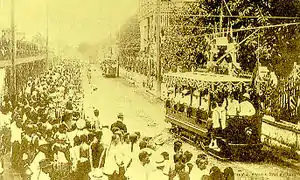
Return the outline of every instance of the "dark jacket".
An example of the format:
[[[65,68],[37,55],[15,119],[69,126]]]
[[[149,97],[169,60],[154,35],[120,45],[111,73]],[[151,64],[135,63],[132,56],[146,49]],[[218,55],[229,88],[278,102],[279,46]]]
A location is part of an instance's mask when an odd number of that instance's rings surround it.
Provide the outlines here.
[[[127,129],[126,125],[122,122],[121,121],[117,121],[111,125],[111,130],[116,127],[123,131],[123,133],[127,133]]]

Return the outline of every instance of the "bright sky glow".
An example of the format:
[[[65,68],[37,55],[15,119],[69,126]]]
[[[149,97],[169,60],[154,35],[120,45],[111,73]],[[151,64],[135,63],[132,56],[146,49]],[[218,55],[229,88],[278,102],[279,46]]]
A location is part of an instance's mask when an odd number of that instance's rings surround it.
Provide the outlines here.
[[[98,42],[107,37],[111,32],[113,33],[117,31],[120,25],[125,23],[128,18],[137,12],[138,4],[138,0],[48,0],[49,24],[49,43],[63,46],[67,44],[71,45],[75,45],[81,42]],[[29,39],[39,31],[42,35],[46,35],[46,0],[15,0],[16,8],[16,24],[17,30],[26,33],[26,38]],[[0,0],[0,28],[10,28],[10,0]]]

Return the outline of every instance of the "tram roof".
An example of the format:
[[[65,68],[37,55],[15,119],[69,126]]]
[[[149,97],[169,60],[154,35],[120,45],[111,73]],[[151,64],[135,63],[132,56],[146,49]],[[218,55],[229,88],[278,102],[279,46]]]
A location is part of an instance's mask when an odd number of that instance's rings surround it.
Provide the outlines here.
[[[183,84],[192,84],[191,82],[198,84],[198,83],[217,84],[231,84],[242,83],[247,84],[251,82],[251,79],[249,78],[242,78],[229,75],[220,74],[201,72],[186,72],[184,73],[166,73],[164,76],[165,81],[168,83],[174,83],[175,80],[178,85],[178,83]]]

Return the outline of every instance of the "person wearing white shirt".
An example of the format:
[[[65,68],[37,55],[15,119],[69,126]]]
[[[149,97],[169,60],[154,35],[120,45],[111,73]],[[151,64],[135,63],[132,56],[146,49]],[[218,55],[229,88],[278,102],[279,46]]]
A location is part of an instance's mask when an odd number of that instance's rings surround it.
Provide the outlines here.
[[[240,110],[240,106],[238,100],[237,101],[234,97],[234,94],[230,94],[228,98],[227,112],[227,116],[237,116]]]
[[[154,167],[153,171],[150,171],[149,174],[149,180],[156,180],[160,179],[161,180],[165,180],[169,179],[169,177],[164,175],[164,172],[163,172],[165,165],[165,160],[163,156],[164,155],[159,155],[161,156],[157,156],[154,160],[156,162],[152,165],[154,165]]]
[[[196,166],[194,166],[194,167],[190,173],[190,179],[192,180],[201,179],[203,175],[207,175],[209,174],[209,170],[206,166],[206,163],[204,159],[197,158],[196,163],[195,161]]]
[[[179,103],[182,97],[182,95],[180,94],[176,94],[176,97],[175,95],[174,100],[176,104]]]
[[[33,174],[32,173],[31,179],[34,180],[38,180],[38,177],[41,169],[40,164],[40,162],[45,160],[46,159],[46,155],[45,154],[42,150],[43,149],[42,146],[46,144],[46,143],[47,142],[39,140],[41,141],[39,141],[39,146],[38,151],[35,156],[33,161],[31,162],[30,166],[29,166]]]
[[[51,178],[50,174],[53,170],[53,164],[50,162],[46,160],[40,162],[41,172],[39,175],[38,180],[51,180]]]
[[[193,96],[192,105],[193,108],[198,108],[200,106],[199,103],[200,99],[199,101],[199,96]]]
[[[104,166],[103,173],[109,177],[115,177],[117,174],[119,169],[118,162],[119,164],[118,160],[122,159],[120,158],[119,157],[120,154],[119,149],[121,148],[120,139],[119,135],[116,135],[114,134],[111,139],[111,143],[110,146],[106,152],[105,162]]]
[[[221,123],[222,117],[222,102],[220,101],[218,102],[213,102],[213,106],[212,121],[213,124],[212,125],[213,130],[212,134],[212,138],[211,142],[209,146],[209,148],[216,149],[218,151],[220,150],[218,146],[217,147],[217,142],[216,138],[222,128],[222,121]]]
[[[100,123],[99,114],[99,110],[97,109],[94,110],[94,115],[90,120],[91,128],[96,130],[100,130]]]
[[[135,165],[126,172],[126,178],[127,176],[129,180],[149,180],[150,176],[150,173],[154,171],[155,169],[150,164],[150,155],[149,153],[145,151],[141,151],[138,156],[140,162],[132,165]]]
[[[21,160],[21,155],[20,150],[21,152],[22,133],[23,132],[21,128],[21,121],[22,120],[18,119],[16,121],[11,124],[11,145],[12,143],[11,152],[11,160],[13,168],[18,168],[20,160]]]
[[[201,102],[200,109],[201,109],[207,112],[209,108],[208,107],[208,103],[207,96],[203,96],[205,97],[201,97]]]
[[[80,158],[80,147],[81,141],[79,136],[75,136],[74,139],[74,144],[72,148],[70,148],[70,156],[72,163],[72,170],[75,171],[76,171],[77,167],[77,164]]]
[[[242,116],[251,116],[255,115],[256,111],[252,103],[249,102],[250,98],[250,95],[247,93],[246,93],[242,96],[244,97],[244,101],[240,103],[240,111],[239,115]]]

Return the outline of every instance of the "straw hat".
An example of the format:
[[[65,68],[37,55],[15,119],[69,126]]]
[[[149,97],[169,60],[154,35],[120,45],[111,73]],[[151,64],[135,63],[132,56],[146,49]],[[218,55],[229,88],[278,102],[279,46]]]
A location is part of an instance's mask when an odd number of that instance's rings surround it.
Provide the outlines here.
[[[86,126],[86,121],[83,119],[79,119],[76,123],[77,128],[80,129],[84,129]]]
[[[186,89],[182,91],[182,95],[183,94],[185,95],[189,93],[189,90]]]
[[[250,99],[250,95],[248,93],[244,93],[243,96],[244,97]]]
[[[155,162],[156,167],[160,167],[165,166],[165,160],[163,156],[161,155],[157,156],[153,156],[155,157],[153,158]]]
[[[119,113],[117,117],[119,119],[123,119],[124,117],[123,113]]]

